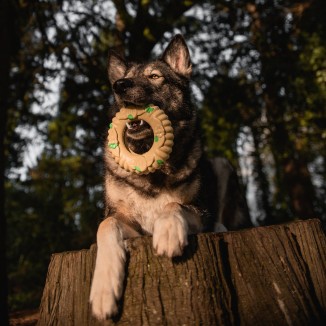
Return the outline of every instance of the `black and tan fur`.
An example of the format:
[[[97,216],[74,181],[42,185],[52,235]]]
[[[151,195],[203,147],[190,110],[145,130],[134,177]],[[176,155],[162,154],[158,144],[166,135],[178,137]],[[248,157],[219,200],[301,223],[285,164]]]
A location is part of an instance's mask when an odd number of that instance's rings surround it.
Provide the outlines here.
[[[123,170],[114,160],[105,146],[105,219],[100,225],[97,236],[98,252],[90,299],[94,315],[100,320],[117,313],[117,302],[121,297],[126,257],[123,240],[127,238],[147,234],[153,234],[153,245],[159,255],[166,255],[170,257],[181,255],[184,248],[187,244],[187,234],[205,231],[225,230],[221,223],[232,229],[244,225],[248,220],[242,205],[241,197],[236,182],[236,176],[225,159],[205,160],[203,154],[199,126],[195,110],[191,103],[190,87],[191,63],[188,49],[182,37],[177,34],[170,43],[161,59],[145,64],[127,63],[115,53],[109,54],[108,67],[109,79],[114,90],[115,102],[111,110],[112,118],[120,108],[129,105],[143,107],[149,104],[158,105],[168,116],[174,130],[174,146],[170,157],[161,169],[146,175],[139,175]],[[126,129],[125,139],[129,148],[138,153],[147,152],[153,141],[153,134],[148,124],[136,121]]]

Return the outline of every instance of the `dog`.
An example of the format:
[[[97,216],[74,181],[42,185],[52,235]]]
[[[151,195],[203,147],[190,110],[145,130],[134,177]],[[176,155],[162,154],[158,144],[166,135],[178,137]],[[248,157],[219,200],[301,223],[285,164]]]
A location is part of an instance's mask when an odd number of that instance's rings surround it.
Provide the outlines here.
[[[122,106],[144,107],[149,104],[156,105],[167,114],[174,130],[174,143],[172,153],[161,169],[143,176],[125,170],[116,163],[110,153],[107,144],[104,151],[105,173],[105,218],[99,226],[97,234],[97,255],[90,296],[93,315],[101,321],[118,313],[118,301],[122,296],[126,257],[124,242],[126,238],[148,235],[153,235],[153,246],[157,254],[171,257],[180,256],[188,242],[187,238],[189,234],[208,231],[226,231],[226,227],[230,229],[236,229],[246,225],[249,221],[246,208],[237,184],[237,177],[229,162],[221,158],[206,160],[204,156],[197,114],[191,103],[190,79],[192,68],[188,47],[181,35],[176,35],[169,44],[160,59],[147,63],[128,63],[113,51],[108,54],[108,76],[114,92],[115,101],[110,112],[112,118]],[[140,119],[126,125],[125,143],[130,150],[140,154],[148,151],[153,144],[153,132],[148,124]]]

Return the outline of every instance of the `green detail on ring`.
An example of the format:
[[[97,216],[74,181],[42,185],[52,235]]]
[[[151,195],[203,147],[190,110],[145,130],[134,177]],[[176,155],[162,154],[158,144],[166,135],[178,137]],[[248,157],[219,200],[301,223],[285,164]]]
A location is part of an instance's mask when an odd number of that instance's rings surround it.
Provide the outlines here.
[[[109,144],[111,143],[108,144],[109,148],[114,149],[116,149],[118,146],[118,144],[114,143]]]
[[[152,107],[148,107],[144,110],[148,113],[152,113],[154,110],[154,108]]]
[[[159,165],[163,165],[164,163],[164,161],[162,160],[157,160],[157,164]]]
[[[113,123],[110,123],[109,128],[112,129],[113,127]]]
[[[158,142],[159,141],[159,137],[158,136],[154,136],[154,142]]]
[[[134,118],[135,117],[131,114],[130,114],[126,117],[130,120],[133,120]]]
[[[139,172],[142,172],[140,168],[137,166],[135,166],[134,169]]]

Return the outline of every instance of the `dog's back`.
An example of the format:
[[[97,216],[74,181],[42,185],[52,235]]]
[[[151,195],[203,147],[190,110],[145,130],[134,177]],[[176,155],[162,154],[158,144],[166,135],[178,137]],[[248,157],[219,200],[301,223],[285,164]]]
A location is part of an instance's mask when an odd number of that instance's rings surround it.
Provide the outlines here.
[[[221,223],[229,230],[235,230],[252,226],[247,205],[239,184],[237,173],[228,160],[222,157],[217,157],[209,159],[203,157],[202,162],[201,174],[202,178],[202,186],[198,197],[202,204],[208,211],[208,215],[205,224],[204,232],[218,231]]]

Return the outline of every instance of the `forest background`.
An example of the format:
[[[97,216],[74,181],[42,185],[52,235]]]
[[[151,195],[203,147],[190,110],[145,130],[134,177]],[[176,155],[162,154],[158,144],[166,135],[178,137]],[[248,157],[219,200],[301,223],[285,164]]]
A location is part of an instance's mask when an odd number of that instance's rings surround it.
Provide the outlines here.
[[[1,2],[0,15],[1,58],[0,63],[0,119],[1,279],[1,307],[5,309],[9,292],[9,311],[38,307],[51,253],[89,247],[95,240],[96,228],[103,216],[102,187],[102,148],[109,123],[107,116],[112,93],[107,80],[106,64],[109,47],[126,54],[130,60],[147,60],[158,55],[174,34],[182,33],[190,47],[194,68],[192,87],[202,126],[207,155],[227,157],[237,169],[240,181],[245,192],[253,223],[257,225],[275,224],[297,219],[318,218],[325,222],[326,218],[325,154],[326,150],[326,25],[326,7],[323,0],[184,1],[178,0],[88,0],[82,1],[52,0],[5,0]]]

